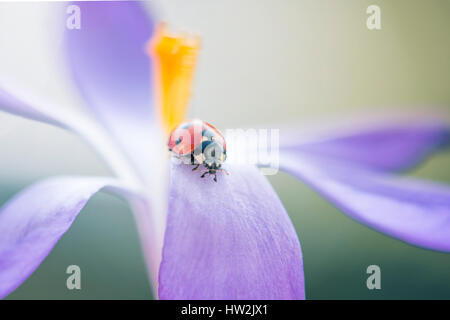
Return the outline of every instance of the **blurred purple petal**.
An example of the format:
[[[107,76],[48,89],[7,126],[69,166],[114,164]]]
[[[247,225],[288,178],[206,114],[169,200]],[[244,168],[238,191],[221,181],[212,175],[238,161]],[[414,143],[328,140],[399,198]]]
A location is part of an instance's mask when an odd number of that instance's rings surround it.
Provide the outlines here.
[[[90,108],[99,120],[111,133],[141,172],[147,172],[152,153],[148,147],[153,142],[152,124],[155,120],[152,108],[151,79],[151,70],[150,59],[146,52],[146,44],[150,38],[154,28],[154,24],[145,11],[141,2],[136,1],[102,2],[73,2],[81,8],[81,30],[67,30],[66,35],[68,61],[76,82]]]
[[[415,123],[393,126],[376,128],[345,135],[337,138],[324,139],[323,141],[301,144],[297,143],[282,143],[281,148],[290,152],[308,153],[314,155],[342,160],[367,168],[379,170],[403,170],[418,164],[431,153],[450,144],[450,126],[442,123],[429,123],[415,124]]]
[[[0,88],[0,111],[5,111],[9,113],[30,119],[47,123],[69,130],[76,133],[94,148],[95,151],[99,153],[115,173],[125,179],[134,179],[135,173],[130,170],[130,162],[121,154],[116,145],[102,128],[99,128],[88,119],[80,117],[74,114],[65,113],[51,114],[42,110],[34,105],[29,104]]]
[[[51,124],[62,127],[66,127],[66,125],[52,116],[41,111],[37,108],[28,104],[21,100],[15,97],[0,87],[0,111],[5,111],[9,113],[30,119],[48,123]]]
[[[376,230],[414,245],[430,249],[450,252],[450,187],[387,174],[383,174],[350,166],[344,163],[318,157],[306,156],[295,154],[282,153],[281,157],[280,168],[292,174],[308,184],[351,218]]]
[[[101,189],[106,187],[112,191],[124,194],[128,192],[112,179],[91,177],[62,177],[45,180],[28,187],[6,203],[0,210],[0,298],[9,294],[31,275],[49,253],[59,239],[68,229],[78,214],[93,195]]]
[[[208,176],[201,180],[199,172],[192,172],[190,166],[174,165],[172,169],[169,208],[162,263],[160,269],[159,298],[164,299],[304,299],[304,281],[301,249],[296,233],[288,216],[278,197],[265,177],[255,167],[228,166],[229,176],[219,173],[217,184]]]

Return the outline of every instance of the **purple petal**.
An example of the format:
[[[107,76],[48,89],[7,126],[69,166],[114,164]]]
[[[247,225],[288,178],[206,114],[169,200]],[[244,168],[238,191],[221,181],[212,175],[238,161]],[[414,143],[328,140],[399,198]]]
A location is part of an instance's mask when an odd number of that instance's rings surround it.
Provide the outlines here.
[[[62,127],[66,127],[66,125],[61,122],[54,117],[48,114],[43,112],[34,106],[30,105],[8,93],[4,89],[0,88],[0,110],[1,110],[23,117],[51,124]]]
[[[344,163],[323,158],[293,154],[283,153],[280,160],[281,169],[287,171],[308,184],[351,218],[376,230],[414,245],[430,249],[450,252],[450,190],[448,186],[430,183],[367,170],[350,166]]]
[[[47,256],[61,236],[67,231],[78,214],[93,195],[101,189],[107,187],[110,191],[124,193],[128,192],[111,179],[105,178],[64,177],[49,179],[32,185],[21,192],[4,205],[0,210],[0,298],[9,294],[25,281]]]
[[[143,8],[143,4],[138,1],[100,2],[74,2],[81,8],[81,30],[67,30],[66,35],[68,61],[73,73],[76,83],[91,109],[98,119],[111,133],[141,172],[147,172],[151,157],[151,152],[148,147],[154,139],[151,126],[155,119],[152,108],[151,81],[151,70],[150,59],[146,52],[146,45],[152,34],[154,27],[154,23],[148,16]]]
[[[342,160],[368,168],[379,170],[401,170],[406,169],[417,164],[432,152],[449,145],[450,141],[450,126],[436,122],[432,123],[415,123],[384,127],[380,127],[345,135],[337,138],[332,138],[306,144],[294,143],[282,145],[280,148],[293,152],[307,153],[324,157]]]
[[[131,179],[135,180],[136,173],[130,167],[130,162],[120,151],[117,146],[103,129],[98,127],[94,124],[89,119],[81,118],[75,114],[71,114],[66,112],[56,114],[37,106],[26,102],[18,98],[1,88],[0,89],[0,111],[5,111],[9,113],[30,119],[47,123],[69,130],[77,134],[88,143],[102,156],[105,161],[116,174],[124,179]]]
[[[304,282],[301,249],[296,233],[288,216],[278,197],[267,180],[254,167],[228,166],[229,176],[219,173],[217,183],[213,182],[211,175],[202,180],[199,173],[191,171],[191,167],[183,165],[174,165],[172,169],[168,219],[159,278],[159,298],[164,299],[304,299]]]

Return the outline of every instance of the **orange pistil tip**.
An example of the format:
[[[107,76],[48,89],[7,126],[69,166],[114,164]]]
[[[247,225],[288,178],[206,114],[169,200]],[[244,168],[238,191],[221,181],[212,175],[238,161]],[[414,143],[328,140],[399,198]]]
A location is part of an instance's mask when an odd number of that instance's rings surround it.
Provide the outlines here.
[[[192,81],[198,53],[200,45],[200,38],[181,33],[179,34],[169,34],[166,24],[162,23],[158,26],[148,46],[148,50],[154,62],[153,69],[154,82],[158,108],[159,108],[163,125],[168,133],[184,120],[191,92]]]

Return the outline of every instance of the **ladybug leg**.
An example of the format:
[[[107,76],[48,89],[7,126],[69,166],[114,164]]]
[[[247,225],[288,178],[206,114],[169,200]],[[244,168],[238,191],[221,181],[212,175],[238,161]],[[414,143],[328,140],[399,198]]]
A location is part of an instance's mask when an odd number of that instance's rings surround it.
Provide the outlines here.
[[[217,181],[217,176],[215,172],[214,174],[214,178],[213,179],[216,183]]]
[[[216,170],[219,171],[223,172],[227,175],[230,175],[230,173],[226,170],[222,168]]]
[[[201,176],[201,178],[204,178],[206,174],[210,173],[208,172],[210,171],[205,171]]]
[[[197,164],[195,168],[192,169],[192,171],[195,171],[199,168],[200,164]]]

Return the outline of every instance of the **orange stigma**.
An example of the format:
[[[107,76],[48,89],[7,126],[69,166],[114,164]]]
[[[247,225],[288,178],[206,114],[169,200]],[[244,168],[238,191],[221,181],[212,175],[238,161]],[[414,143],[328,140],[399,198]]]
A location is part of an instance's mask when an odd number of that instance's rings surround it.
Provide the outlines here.
[[[153,73],[158,107],[160,111],[162,122],[167,134],[184,120],[191,92],[192,81],[200,43],[199,37],[195,37],[184,34],[169,34],[166,24],[161,23],[157,28],[154,35],[149,44],[149,52],[153,60]]]

